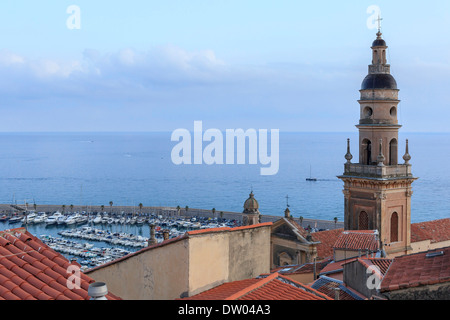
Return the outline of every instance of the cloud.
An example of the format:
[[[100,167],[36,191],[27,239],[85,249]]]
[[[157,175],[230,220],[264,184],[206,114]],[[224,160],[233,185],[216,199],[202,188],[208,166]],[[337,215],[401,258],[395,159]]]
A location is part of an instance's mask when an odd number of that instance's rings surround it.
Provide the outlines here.
[[[359,87],[366,72],[365,66],[360,63],[306,62],[299,63],[275,62],[264,64],[232,64],[218,57],[213,50],[190,51],[174,46],[163,46],[144,51],[127,48],[106,54],[93,49],[87,49],[76,59],[32,59],[6,50],[0,51],[0,107],[4,117],[10,119],[3,130],[16,129],[12,123],[20,123],[27,128],[41,130],[53,129],[64,131],[71,118],[74,123],[68,127],[86,130],[161,130],[185,126],[186,121],[202,120],[211,122],[216,128],[249,127],[277,128],[289,130],[351,130],[358,116]],[[408,64],[396,64],[394,74],[404,95],[402,99],[408,107],[403,114],[405,118],[413,116],[411,112],[423,105],[424,93],[414,89],[419,86],[417,77],[402,79],[412,71],[440,76],[436,79],[428,78],[426,101],[440,109],[438,97],[443,101],[449,101],[439,91],[441,87],[437,84],[444,75],[442,65],[422,61],[410,69]],[[25,113],[30,119],[24,118]]]

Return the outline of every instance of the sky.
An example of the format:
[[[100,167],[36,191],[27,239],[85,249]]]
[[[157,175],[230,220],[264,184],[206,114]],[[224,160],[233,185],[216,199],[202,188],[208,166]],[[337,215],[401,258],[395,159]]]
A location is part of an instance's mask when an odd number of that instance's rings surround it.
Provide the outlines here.
[[[172,131],[178,128],[193,130],[194,120],[203,121],[203,128],[277,129],[281,131],[322,132],[353,132],[359,120],[359,90],[371,60],[371,45],[377,30],[368,28],[369,6],[376,5],[381,9],[383,37],[389,46],[388,59],[400,90],[399,121],[404,132],[448,132],[450,111],[450,2],[446,0],[418,1],[367,1],[363,0],[319,1],[280,0],[276,1],[254,0],[127,1],[43,0],[39,1],[5,0],[0,2],[0,132],[33,131]],[[73,4],[79,8],[79,16],[68,10]]]

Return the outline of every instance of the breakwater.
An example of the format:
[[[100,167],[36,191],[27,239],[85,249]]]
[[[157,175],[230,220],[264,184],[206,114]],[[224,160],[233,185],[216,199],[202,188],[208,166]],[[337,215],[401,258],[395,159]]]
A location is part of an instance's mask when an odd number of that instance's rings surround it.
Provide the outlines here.
[[[17,204],[13,205],[9,204],[0,204],[0,215],[5,215],[9,217],[13,215],[23,215],[26,210],[33,210],[37,212],[41,212],[52,213],[58,211],[66,213],[79,212],[84,212],[87,214],[96,214],[100,212],[105,212],[114,216],[125,215],[131,216],[134,215],[160,215],[164,217],[176,217],[178,216],[191,218],[193,217],[234,220],[242,222],[244,213],[215,209],[204,209],[184,207],[145,206],[133,206],[99,205],[94,206],[78,205],[59,205],[33,204],[23,205]],[[317,219],[293,217],[295,221],[304,227],[311,227],[317,230],[323,230],[339,228],[343,228],[343,221],[337,221]],[[280,215],[275,215],[261,214],[261,222],[273,222],[283,217]]]

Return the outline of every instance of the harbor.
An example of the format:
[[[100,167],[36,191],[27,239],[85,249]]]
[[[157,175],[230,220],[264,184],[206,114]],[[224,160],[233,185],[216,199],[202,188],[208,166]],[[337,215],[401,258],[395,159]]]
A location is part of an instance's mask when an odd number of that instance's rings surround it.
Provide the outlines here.
[[[164,240],[179,236],[190,230],[223,227],[233,227],[241,225],[239,221],[221,218],[173,216],[144,212],[137,213],[129,212],[122,212],[118,214],[113,212],[75,212],[62,213],[61,211],[49,212],[40,211],[36,212],[32,210],[20,212],[16,210],[11,214],[1,214],[0,219],[0,226],[2,230],[24,227],[30,232],[50,247],[63,255],[68,259],[80,263],[82,271],[107,263],[148,246],[148,241],[150,237],[150,229],[153,225],[155,238],[158,243]]]
[[[24,227],[30,232],[50,247],[72,261],[74,260],[81,265],[81,270],[85,271],[120,258],[144,248],[148,245],[152,226],[154,230],[154,236],[157,243],[182,235],[187,231],[210,228],[242,226],[242,213],[237,213],[211,210],[163,207],[141,207],[137,209],[133,207],[109,207],[107,212],[103,206],[91,208],[80,206],[71,206],[67,209],[63,206],[34,206],[31,210],[26,206],[0,204],[0,226],[2,230]],[[341,227],[336,221],[306,220],[297,222],[310,227],[313,232],[328,227],[332,228]],[[274,216],[261,215],[261,222],[276,221],[282,217]]]

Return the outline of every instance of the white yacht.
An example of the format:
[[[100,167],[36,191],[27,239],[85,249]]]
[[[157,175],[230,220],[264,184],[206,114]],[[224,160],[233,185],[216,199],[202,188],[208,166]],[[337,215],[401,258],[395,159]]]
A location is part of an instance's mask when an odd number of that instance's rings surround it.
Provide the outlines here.
[[[67,220],[66,216],[65,216],[61,214],[62,215],[58,217],[57,220],[57,224],[60,225],[65,224],[66,218]]]
[[[28,213],[30,214],[26,214],[21,221],[24,225],[25,223],[29,224],[33,223],[34,220],[37,215],[35,214],[37,213]]]
[[[88,217],[83,215],[78,215],[78,217],[76,217],[76,223],[82,224],[83,223],[87,223],[88,221]]]
[[[52,215],[46,218],[48,219],[45,220],[46,224],[50,225],[53,224],[57,224],[57,219],[62,216],[61,212],[58,211],[56,212]]]
[[[70,215],[72,216],[68,216],[65,220],[65,224],[67,225],[71,225],[76,223],[76,218],[78,218],[74,215]],[[58,219],[58,223],[59,225],[59,221]]]
[[[33,221],[34,224],[37,224],[45,222],[47,218],[47,215],[44,213],[41,214],[36,216]]]
[[[94,224],[98,224],[102,222],[102,216],[100,214],[96,214],[98,215],[94,218],[93,222]]]

